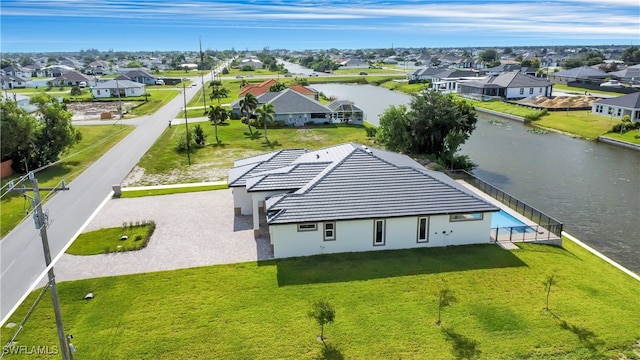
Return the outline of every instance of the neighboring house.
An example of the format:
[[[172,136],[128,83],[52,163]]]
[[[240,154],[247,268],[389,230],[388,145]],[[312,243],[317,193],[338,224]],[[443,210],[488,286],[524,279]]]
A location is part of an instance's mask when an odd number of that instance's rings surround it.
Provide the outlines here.
[[[69,71],[57,77],[52,81],[55,86],[74,86],[79,85],[82,81],[88,84],[91,78],[83,74],[76,71]]]
[[[601,70],[585,66],[549,74],[549,80],[554,84],[561,84],[566,85],[569,83],[576,82],[598,84],[602,83],[608,78],[618,79],[613,76]]]
[[[630,82],[636,82],[636,83],[640,82],[640,65],[634,65],[636,66],[631,66],[623,70],[613,72],[609,73],[612,77],[614,76],[619,79],[623,81]]]
[[[253,94],[254,96],[258,96],[268,92],[271,86],[275,85],[278,81],[274,79],[269,79],[257,84],[248,84],[243,87],[239,93],[237,97],[243,97],[249,93]]]
[[[326,105],[332,112],[331,118],[333,123],[339,122],[340,123],[345,123],[352,124],[363,125],[364,120],[364,116],[363,110],[355,106],[353,102],[345,100],[336,100]]]
[[[500,97],[506,99],[517,99],[540,95],[550,97],[552,93],[553,84],[545,79],[532,76],[517,72],[508,73],[477,80],[462,82],[458,85],[458,93],[467,97],[480,99]]]
[[[90,90],[94,98],[124,97],[137,96],[144,96],[146,85],[128,80],[109,80],[105,82],[100,82],[95,85],[90,87]]]
[[[102,75],[108,72],[110,68],[110,63],[106,61],[102,60],[98,60],[90,63],[88,65],[85,71],[87,74],[96,75]]]
[[[276,258],[335,253],[488,243],[490,239],[491,213],[500,210],[442,173],[428,170],[408,156],[350,143],[312,151],[302,149],[287,149],[236,161],[229,173],[228,184],[232,188],[235,215],[253,215],[254,235],[269,235]]]
[[[246,58],[241,60],[239,64],[240,68],[244,66],[250,66],[255,69],[257,68],[260,69],[263,67],[263,63],[255,57],[250,57],[252,58]]]
[[[3,101],[13,101],[21,108],[25,110],[30,113],[35,112],[38,108],[30,103],[30,97],[22,94],[14,93],[9,93],[3,92],[2,95]]]
[[[478,74],[477,72],[466,70],[459,70],[455,69],[453,70],[445,70],[433,75],[432,83],[431,84],[431,88],[435,90],[440,92],[447,93],[457,92],[459,82],[465,80],[477,78]]]
[[[2,89],[6,89],[25,88],[26,86],[27,80],[22,78],[18,76],[10,75],[1,75],[0,78],[0,86]]]
[[[347,59],[340,62],[338,62],[341,67],[346,68],[369,68],[369,63],[360,59],[354,58],[349,58],[351,59]]]
[[[443,70],[442,68],[432,67],[425,67],[423,68],[419,68],[414,71],[410,76],[410,80],[413,81],[431,81],[433,80],[433,76],[444,71]]]
[[[329,108],[317,101],[309,98],[291,89],[287,89],[280,92],[268,92],[256,97],[260,106],[267,103],[272,104],[276,113],[274,117],[274,121],[283,121],[286,125],[295,126],[303,126],[309,124],[320,124],[332,122],[332,112]],[[232,112],[237,116],[242,116],[240,108],[240,101],[243,99],[239,99],[231,104]]]
[[[32,76],[30,72],[25,72],[23,68],[18,65],[13,65],[3,68],[2,71],[3,71],[5,75],[10,75],[18,77],[25,79]]]
[[[278,83],[278,81],[274,79],[269,79],[257,84],[249,84],[244,86],[237,96],[242,99],[246,94],[250,93],[257,97],[268,92],[272,86]],[[311,99],[318,100],[319,95],[317,91],[302,85],[292,84],[289,88],[306,96]]]
[[[121,75],[116,78],[118,80],[128,80],[148,85],[154,85],[158,79],[154,75],[150,74],[147,70],[143,69],[135,69],[137,70],[132,70],[125,73],[125,74]]]
[[[68,66],[62,65],[53,65],[51,66],[45,67],[44,70],[45,76],[55,78],[60,76],[66,73],[74,70],[73,68]]]
[[[640,122],[640,91],[623,96],[597,100],[592,103],[592,113],[603,115],[607,115],[619,119],[626,115],[630,117],[633,122]]]

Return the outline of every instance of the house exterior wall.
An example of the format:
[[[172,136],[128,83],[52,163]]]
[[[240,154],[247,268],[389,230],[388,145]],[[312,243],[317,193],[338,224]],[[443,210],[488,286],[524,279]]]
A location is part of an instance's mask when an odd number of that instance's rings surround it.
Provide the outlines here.
[[[612,118],[620,119],[626,115],[628,115],[633,122],[640,122],[640,109],[633,109],[625,108],[613,105],[595,103],[594,101],[591,112],[595,114],[606,116],[610,116]]]
[[[335,221],[335,240],[325,242],[324,235],[323,222],[316,223],[316,231],[298,231],[298,224],[276,224],[269,227],[271,242],[274,247],[274,257],[279,258],[316,255],[326,253],[355,252],[399,249],[488,243],[490,234],[491,214],[486,212],[482,220],[450,222],[448,215],[428,216],[427,242],[418,242],[418,216],[380,219],[371,219],[340,221]],[[385,220],[385,240],[384,245],[374,245],[374,220]]]
[[[519,98],[523,98],[542,95],[545,96],[549,96],[551,95],[549,87],[524,87],[522,88],[507,88],[506,95],[505,97],[508,99]],[[522,94],[521,92],[522,89]]]
[[[126,88],[125,91],[125,96],[143,96],[145,92],[145,87],[137,87],[135,88]]]
[[[246,187],[242,186],[243,187],[233,187],[232,189],[234,208],[239,209],[241,215],[252,215],[252,199],[251,195],[246,191]]]

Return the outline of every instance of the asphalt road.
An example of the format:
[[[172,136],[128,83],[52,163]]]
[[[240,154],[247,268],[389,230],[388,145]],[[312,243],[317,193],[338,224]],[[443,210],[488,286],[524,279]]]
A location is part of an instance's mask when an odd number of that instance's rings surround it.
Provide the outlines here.
[[[42,207],[49,219],[48,236],[53,264],[60,258],[66,249],[88,222],[112,189],[112,185],[121,183],[139,160],[143,156],[181,110],[184,103],[183,95],[180,94],[159,110],[155,114],[139,118],[127,123],[137,125],[136,129],[92,165],[68,185],[71,190],[59,192]],[[17,307],[38,284],[48,270],[45,265],[42,243],[32,218],[28,218],[0,241],[0,325],[4,323]],[[188,102],[202,86],[198,80],[198,86],[185,88]]]

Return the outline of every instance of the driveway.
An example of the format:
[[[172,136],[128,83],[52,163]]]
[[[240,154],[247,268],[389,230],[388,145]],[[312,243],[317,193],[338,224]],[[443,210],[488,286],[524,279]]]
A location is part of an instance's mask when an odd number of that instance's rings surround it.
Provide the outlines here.
[[[150,272],[211,265],[263,260],[273,258],[268,239],[261,238],[253,239],[252,216],[234,216],[232,194],[230,189],[125,199],[110,199],[83,232],[109,227],[119,227],[125,222],[151,220],[156,221],[156,229],[147,247],[138,251],[89,256],[77,256],[64,254],[54,267],[57,281],[66,281],[90,278]]]

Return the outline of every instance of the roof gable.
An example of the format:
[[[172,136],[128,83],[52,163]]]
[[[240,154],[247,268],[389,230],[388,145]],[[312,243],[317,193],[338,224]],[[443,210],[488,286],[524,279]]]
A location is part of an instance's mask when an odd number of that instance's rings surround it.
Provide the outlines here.
[[[274,93],[267,93],[257,97],[260,103],[269,103],[273,105],[277,114],[292,114],[315,113],[330,113],[331,110],[319,102],[309,98],[291,89],[287,89],[280,92]],[[277,94],[274,97],[273,94]]]

